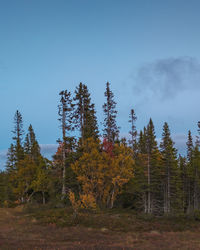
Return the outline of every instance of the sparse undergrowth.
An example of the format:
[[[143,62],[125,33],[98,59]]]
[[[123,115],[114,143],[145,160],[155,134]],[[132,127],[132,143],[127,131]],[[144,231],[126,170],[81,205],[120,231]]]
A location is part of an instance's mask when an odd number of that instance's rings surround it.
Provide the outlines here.
[[[144,215],[137,215],[134,211],[130,210],[120,210],[118,209],[99,211],[94,212],[94,211],[81,210],[75,219],[73,215],[73,211],[71,207],[61,208],[50,208],[47,206],[42,206],[38,207],[24,207],[24,213],[33,218],[39,223],[44,225],[47,224],[54,224],[59,227],[80,226],[99,229],[104,228],[114,231],[129,232],[148,232],[154,230],[161,232],[180,232],[189,230],[190,231],[200,231],[200,225],[198,219],[197,221],[193,215],[189,217],[184,215],[174,216],[157,217]]]
[[[199,249],[200,244],[199,233],[199,222],[194,220],[194,218],[185,218],[182,216],[172,218],[156,218],[145,216],[138,216],[131,210],[111,210],[94,212],[80,211],[78,216],[74,220],[73,211],[70,207],[64,208],[51,208],[47,206],[33,206],[31,207],[0,208],[0,249],[75,249],[140,249],[144,250],[165,249],[184,249]]]

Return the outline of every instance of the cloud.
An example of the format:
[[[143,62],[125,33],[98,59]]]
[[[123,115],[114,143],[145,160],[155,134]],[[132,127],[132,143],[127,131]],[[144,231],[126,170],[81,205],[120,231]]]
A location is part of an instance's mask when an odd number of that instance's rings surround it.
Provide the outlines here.
[[[161,99],[169,99],[173,98],[180,93],[184,91],[191,90],[195,90],[200,89],[200,64],[196,58],[190,57],[180,57],[176,58],[170,58],[158,60],[154,62],[150,63],[146,63],[146,64],[140,67],[135,77],[134,90],[137,94],[148,96],[156,96]]]
[[[7,150],[1,150],[0,153],[0,170],[4,168],[6,163],[7,157]]]
[[[40,144],[41,151],[45,153],[54,152],[57,150],[58,146],[58,144]]]
[[[41,152],[41,154],[45,157],[49,159],[51,159],[52,155],[54,155],[57,149],[58,145],[59,144],[40,144]],[[7,159],[7,150],[1,150],[0,153],[0,170],[5,168],[6,161]]]

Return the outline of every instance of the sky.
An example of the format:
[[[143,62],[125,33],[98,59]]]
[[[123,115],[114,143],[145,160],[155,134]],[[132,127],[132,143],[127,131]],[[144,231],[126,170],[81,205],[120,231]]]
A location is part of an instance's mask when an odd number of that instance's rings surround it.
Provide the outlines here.
[[[134,108],[138,119],[136,125],[138,130],[146,126],[151,116],[154,123],[158,141],[161,137],[163,123],[168,121],[175,144],[180,152],[184,152],[186,138],[188,130],[191,130],[193,135],[197,134],[197,123],[200,117],[198,108],[200,104],[200,52],[199,48],[200,40],[200,34],[199,30],[200,18],[199,12],[200,6],[200,0],[169,0],[165,1],[159,0],[28,0],[0,0],[0,112],[1,116],[0,129],[0,169],[5,165],[6,152],[12,141],[13,118],[17,109],[22,113],[25,132],[30,124],[32,124],[43,153],[49,157],[55,152],[57,140],[61,134],[58,121],[57,106],[59,102],[59,92],[66,89],[73,93],[76,87],[81,82],[87,85],[91,94],[92,101],[95,102],[99,124],[103,121],[102,106],[105,100],[104,95],[106,82],[109,81],[117,103],[118,116],[117,123],[121,127],[121,136],[127,136],[129,129],[128,118],[130,109]]]

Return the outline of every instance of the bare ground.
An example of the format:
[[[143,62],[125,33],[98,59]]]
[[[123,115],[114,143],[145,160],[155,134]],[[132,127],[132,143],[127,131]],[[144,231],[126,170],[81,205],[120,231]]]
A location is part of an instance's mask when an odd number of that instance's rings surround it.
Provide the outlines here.
[[[193,231],[173,232],[161,232],[154,230],[146,232],[124,232],[112,231],[105,228],[96,229],[78,226],[70,227],[58,227],[53,223],[46,225],[42,225],[37,222],[37,220],[28,216],[24,213],[16,209],[6,208],[0,210],[0,249],[32,249],[107,249],[149,249],[147,250],[156,249],[184,249],[200,249],[200,230]]]

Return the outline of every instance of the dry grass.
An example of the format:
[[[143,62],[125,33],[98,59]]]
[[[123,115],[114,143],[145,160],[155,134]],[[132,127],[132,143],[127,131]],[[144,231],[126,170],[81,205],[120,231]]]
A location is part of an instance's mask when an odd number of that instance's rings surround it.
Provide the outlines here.
[[[109,212],[90,214],[82,213],[76,221],[72,221],[72,214],[70,210],[62,209],[48,209],[46,208],[34,210],[27,212],[19,208],[11,209],[0,209],[0,249],[89,249],[200,249],[200,239],[199,237],[200,231],[198,222],[188,220],[188,224],[184,225],[184,220],[179,223],[179,227],[172,219],[158,219],[146,218],[145,220],[141,218],[139,220],[134,214],[128,213]],[[185,225],[186,230],[182,230]],[[190,226],[190,229],[186,228]]]

